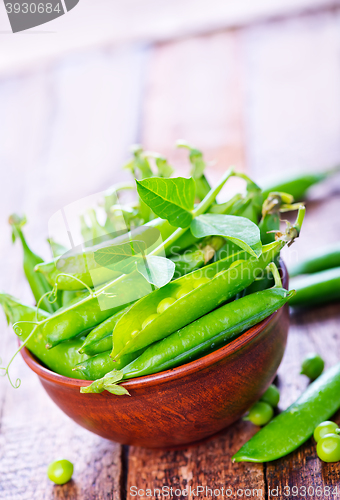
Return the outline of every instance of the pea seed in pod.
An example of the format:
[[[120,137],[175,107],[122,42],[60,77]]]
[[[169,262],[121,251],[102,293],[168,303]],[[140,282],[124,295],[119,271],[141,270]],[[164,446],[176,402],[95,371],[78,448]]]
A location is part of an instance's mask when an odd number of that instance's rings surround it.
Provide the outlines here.
[[[108,357],[106,366],[107,374],[100,380],[95,382],[89,386],[80,388],[82,393],[100,392],[107,390],[114,394],[124,394],[116,384],[122,380],[153,374],[182,365],[200,357],[208,352],[232,341],[240,334],[264,319],[284,305],[293,293],[279,287],[273,287],[272,289],[259,292],[242,298],[237,301],[230,302],[191,323],[150,346],[130,363],[119,370],[112,370],[112,358]],[[92,365],[92,357],[84,364],[88,366]]]
[[[195,289],[209,282],[210,280],[209,278],[205,277],[202,278],[197,280],[193,283],[193,288]]]
[[[176,301],[176,299],[172,297],[171,297],[163,299],[158,305],[157,308],[157,313],[160,314],[162,313]]]
[[[143,329],[157,317],[159,315],[156,313],[151,315],[145,320],[144,321],[142,325],[142,329]],[[135,335],[138,331],[136,331],[132,333]]]
[[[191,292],[193,288],[188,286],[183,286],[183,287],[179,289],[176,293],[176,299],[178,300],[182,298]]]
[[[112,358],[116,359],[125,354],[139,350],[169,335],[218,307],[249,286],[255,279],[258,274],[273,261],[283,247],[285,243],[280,241],[263,247],[261,256],[257,259],[253,258],[248,254],[248,260],[243,260],[235,267],[229,269],[230,265],[235,259],[235,254],[205,267],[204,272],[206,277],[212,279],[194,290],[193,283],[201,276],[201,269],[171,282],[134,303],[124,316],[119,320],[114,329],[112,337],[113,343]],[[161,314],[153,316],[160,302],[170,296],[178,299]],[[241,249],[237,254],[237,261],[240,257],[247,258],[246,252]],[[131,337],[131,332],[139,329],[142,323],[143,327],[138,335]],[[225,276],[214,276],[219,272],[225,269]],[[154,320],[143,323],[152,316]]]

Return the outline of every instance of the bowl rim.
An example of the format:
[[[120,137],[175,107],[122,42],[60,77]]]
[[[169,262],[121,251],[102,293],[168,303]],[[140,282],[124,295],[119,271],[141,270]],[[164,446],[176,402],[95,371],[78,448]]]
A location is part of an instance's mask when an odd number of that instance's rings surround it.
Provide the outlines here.
[[[128,389],[134,390],[163,384],[173,380],[177,380],[184,377],[203,370],[220,361],[225,358],[234,354],[261,334],[266,327],[272,322],[274,322],[277,315],[281,315],[284,307],[283,305],[281,308],[259,323],[253,326],[231,342],[224,346],[198,359],[171,369],[154,374],[140,377],[125,381],[121,384]],[[20,352],[22,357],[27,365],[41,378],[58,385],[69,387],[82,387],[90,385],[93,381],[89,380],[74,379],[59,374],[43,366],[31,352],[25,346]],[[286,267],[280,258],[280,269],[282,277],[283,287],[288,289],[288,275]]]

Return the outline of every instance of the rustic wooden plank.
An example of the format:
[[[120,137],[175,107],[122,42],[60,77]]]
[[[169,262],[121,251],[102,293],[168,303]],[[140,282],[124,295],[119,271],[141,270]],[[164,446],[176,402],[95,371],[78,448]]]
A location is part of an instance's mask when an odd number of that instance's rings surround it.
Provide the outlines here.
[[[171,2],[155,0],[130,0],[123,2],[116,0],[103,0],[95,4],[89,0],[82,0],[73,11],[45,25],[34,28],[11,37],[10,25],[4,8],[0,10],[0,32],[3,50],[0,55],[0,72],[5,75],[15,71],[30,71],[34,66],[49,63],[52,59],[63,56],[71,51],[85,50],[96,45],[100,46],[111,45],[124,42],[155,42],[193,35],[210,33],[232,27],[238,27],[280,16],[290,16],[310,11],[317,12],[323,9],[331,10],[339,6],[338,0],[278,0],[274,2],[267,0],[242,0],[225,2],[221,0],[175,0]]]
[[[326,362],[326,369],[338,362],[340,358],[340,313],[339,304],[334,304],[321,307],[315,307],[311,310],[295,311],[291,316],[291,326],[287,348],[284,358],[279,370],[279,386],[282,393],[280,408],[285,409],[301,394],[308,384],[308,380],[305,376],[299,375],[302,359],[310,352],[318,352]],[[308,498],[315,499],[320,498],[328,498],[339,499],[340,470],[338,464],[324,464],[317,458],[315,441],[311,439],[303,447],[287,457],[266,465],[267,484],[272,493],[268,498],[283,498],[288,491],[293,498],[293,485],[299,497],[303,496],[304,488],[309,489]],[[338,193],[319,202],[315,202],[307,206],[307,214],[302,236],[296,244],[297,259],[301,258],[313,249],[337,240],[340,232],[340,223],[337,213],[340,207],[340,194]],[[320,238],[315,238],[315,228],[322,228],[322,234]],[[340,411],[334,418],[336,422],[340,423]]]
[[[12,246],[7,218],[11,211],[26,212],[29,222],[25,232],[32,249],[48,258],[49,254],[46,242],[48,220],[54,212],[70,202],[101,191],[120,179],[122,175],[120,169],[128,154],[128,146],[136,140],[139,119],[140,79],[145,58],[144,51],[135,49],[115,52],[94,52],[85,57],[73,57],[58,65],[24,78],[15,78],[8,82],[0,82],[0,100],[3,119],[1,127],[2,146],[1,150],[2,180],[0,234],[0,288],[28,303],[34,302],[22,272],[22,252],[19,244]],[[0,380],[0,498],[11,500],[51,499],[88,500],[120,499],[123,479],[121,446],[107,441],[79,427],[59,410],[46,395],[37,378],[26,366],[19,356],[11,369],[12,378],[20,377],[23,385],[15,391],[4,378]],[[74,481],[62,487],[53,486],[46,476],[47,465],[57,458],[68,458],[75,464]],[[16,338],[11,328],[6,327],[4,315],[0,312],[0,355],[5,365],[17,348]]]
[[[214,498],[236,497],[237,491],[251,490],[252,498],[259,499],[265,497],[265,490],[263,468],[262,464],[232,464],[231,457],[240,447],[242,440],[247,440],[255,433],[254,425],[238,422],[227,430],[201,444],[174,451],[164,450],[148,450],[140,448],[131,447],[129,453],[128,485],[127,490],[128,496],[138,491],[138,496],[141,500],[148,497],[157,498],[157,489],[169,493],[169,498],[208,498],[213,496],[206,487],[214,492]],[[158,492],[158,498],[162,497]]]

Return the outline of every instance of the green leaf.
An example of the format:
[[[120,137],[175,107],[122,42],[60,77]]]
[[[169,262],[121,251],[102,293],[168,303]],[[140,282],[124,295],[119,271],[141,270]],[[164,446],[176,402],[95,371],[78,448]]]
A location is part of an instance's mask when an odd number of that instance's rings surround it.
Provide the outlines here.
[[[175,263],[168,259],[163,257],[155,256],[148,256],[143,260],[139,260],[137,264],[137,271],[150,283],[154,285],[158,288],[160,288],[164,286],[171,281],[175,271]]]
[[[141,198],[153,211],[156,215],[163,219],[167,219],[172,226],[185,228],[189,226],[193,217],[191,212],[194,208],[195,192],[195,181],[191,178],[188,179],[180,177],[172,179],[167,179],[156,177],[145,179],[140,181],[136,180],[138,193]]]
[[[103,267],[126,274],[127,274],[135,270],[135,264],[141,257],[141,255],[145,253],[147,247],[145,241],[132,240],[128,242],[116,245],[112,245],[98,250],[94,252],[94,259],[97,264]]]
[[[211,214],[204,214],[195,218],[192,222],[190,228],[192,233],[197,239],[211,235],[220,235],[231,241],[242,248],[249,253],[257,258],[262,254],[262,246],[260,238],[260,231],[257,225],[243,217],[229,215]]]
[[[105,390],[115,395],[129,395],[130,397],[130,394],[127,389],[122,386],[114,384],[112,385],[106,385],[105,383]]]
[[[122,380],[123,376],[122,370],[113,370],[105,375],[105,376],[100,379],[96,380],[88,386],[79,388],[81,393],[100,393],[106,390],[114,394],[122,395],[127,393],[126,389],[123,388],[116,390],[117,386],[113,385]]]

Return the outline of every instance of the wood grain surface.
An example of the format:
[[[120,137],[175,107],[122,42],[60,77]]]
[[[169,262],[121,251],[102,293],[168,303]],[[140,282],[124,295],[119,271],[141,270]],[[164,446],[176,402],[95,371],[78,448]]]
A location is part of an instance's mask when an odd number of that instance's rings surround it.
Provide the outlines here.
[[[290,19],[271,21],[233,31],[215,33],[155,45],[104,50],[99,48],[65,58],[45,68],[0,82],[1,132],[0,162],[2,195],[0,199],[0,288],[27,301],[32,301],[20,267],[21,252],[18,245],[12,246],[6,219],[11,211],[25,211],[30,221],[26,233],[35,250],[48,257],[46,242],[48,218],[58,209],[77,199],[100,191],[123,176],[119,171],[130,143],[141,141],[149,148],[169,155],[179,174],[187,174],[184,151],[178,152],[171,148],[177,138],[187,139],[205,151],[208,161],[219,160],[209,171],[211,180],[215,180],[228,163],[233,163],[258,178],[281,172],[324,168],[340,162],[340,114],[340,35],[338,10],[327,9]],[[180,489],[199,486],[232,491],[230,498],[238,498],[237,491],[248,491],[251,498],[281,499],[306,498],[340,499],[340,472],[338,464],[323,464],[316,458],[315,443],[311,440],[287,458],[268,464],[231,464],[230,457],[258,428],[241,421],[204,443],[174,451],[153,451],[132,447],[128,449],[95,436],[75,425],[49,400],[33,373],[18,358],[12,369],[13,378],[20,377],[23,385],[16,391],[5,380],[0,380],[0,499],[5,500],[57,499],[80,500],[133,498],[130,487],[141,489],[139,498],[147,498],[146,490],[166,486]],[[340,358],[340,307],[335,304],[293,314],[287,349],[277,379],[281,392],[280,409],[284,409],[304,390],[308,382],[299,372],[301,361],[308,352],[315,351],[323,356],[328,367]],[[328,242],[340,240],[340,178],[313,191],[301,237],[292,247],[289,259],[295,260]],[[45,476],[48,463],[59,457],[69,458],[76,464],[73,482],[61,487],[52,486]],[[5,363],[17,345],[14,335],[1,316],[0,355]],[[199,491],[200,498],[211,498],[210,492]],[[151,498],[162,498],[160,494],[152,491]],[[168,498],[181,498],[175,491]],[[302,486],[310,492],[304,497]],[[223,498],[221,491],[215,498]]]

